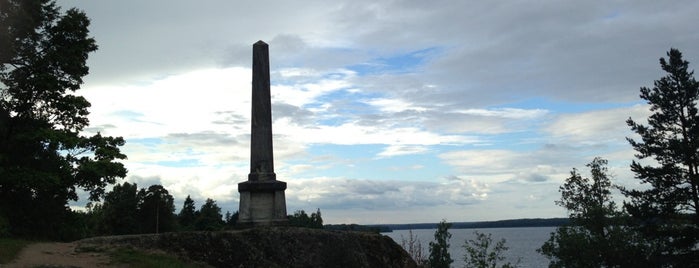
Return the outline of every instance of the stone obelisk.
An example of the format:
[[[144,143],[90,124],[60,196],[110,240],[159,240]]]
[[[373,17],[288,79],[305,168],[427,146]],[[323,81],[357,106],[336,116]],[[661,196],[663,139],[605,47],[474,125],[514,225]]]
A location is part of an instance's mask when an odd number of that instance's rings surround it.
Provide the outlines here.
[[[262,41],[258,41],[253,46],[252,89],[252,113],[251,128],[250,173],[247,181],[238,184],[238,190],[240,194],[239,213],[238,223],[242,225],[277,225],[286,223],[287,219],[285,197],[286,182],[277,181],[274,171],[272,133],[271,101],[270,88],[269,48],[267,44]]]

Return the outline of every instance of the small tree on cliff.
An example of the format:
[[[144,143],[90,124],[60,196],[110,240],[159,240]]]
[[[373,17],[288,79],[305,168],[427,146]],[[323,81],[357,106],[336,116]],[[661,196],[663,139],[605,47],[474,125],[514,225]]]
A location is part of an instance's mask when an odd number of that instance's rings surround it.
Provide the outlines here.
[[[485,234],[475,231],[474,234],[476,237],[475,239],[467,240],[463,246],[466,251],[464,258],[467,268],[494,268],[498,267],[503,268],[513,268],[518,266],[508,262],[499,266],[497,265],[505,260],[503,253],[509,249],[505,244],[507,240],[503,239],[498,241],[493,245],[491,234]]]
[[[559,190],[561,194],[561,199],[555,203],[568,211],[571,226],[562,226],[557,229],[538,251],[550,259],[550,267],[638,267],[643,264],[643,257],[642,244],[635,232],[620,221],[625,217],[612,200],[611,191],[612,186],[606,166],[608,162],[601,158],[595,158],[587,165],[591,172],[592,178],[582,177],[575,167]]]
[[[449,241],[452,235],[448,230],[451,226],[451,223],[447,223],[446,220],[442,220],[437,226],[437,230],[435,231],[434,238],[435,241],[429,243],[429,248],[430,254],[428,260],[429,267],[434,268],[449,268],[453,260],[450,255],[448,251],[450,245]]]

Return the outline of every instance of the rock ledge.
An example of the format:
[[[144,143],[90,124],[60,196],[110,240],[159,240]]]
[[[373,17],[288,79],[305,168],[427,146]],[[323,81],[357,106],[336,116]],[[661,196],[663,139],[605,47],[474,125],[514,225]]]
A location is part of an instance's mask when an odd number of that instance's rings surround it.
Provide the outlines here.
[[[334,231],[289,227],[269,227],[240,230],[215,232],[186,232],[155,234],[97,237],[78,241],[78,250],[106,250],[117,247],[128,247],[147,250],[159,250],[184,258],[205,263],[217,267],[411,267],[416,267],[415,263],[405,251],[389,237],[378,234],[358,232]]]

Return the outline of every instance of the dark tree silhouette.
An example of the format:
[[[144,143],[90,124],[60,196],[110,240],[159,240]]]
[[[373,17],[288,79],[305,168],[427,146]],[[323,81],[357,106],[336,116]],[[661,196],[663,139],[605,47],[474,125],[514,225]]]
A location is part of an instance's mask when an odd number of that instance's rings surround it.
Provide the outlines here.
[[[438,225],[436,230],[434,236],[435,241],[429,243],[429,248],[430,254],[427,261],[428,261],[429,267],[438,268],[449,268],[453,260],[450,255],[448,251],[450,245],[449,241],[452,235],[448,230],[451,226],[451,223],[447,223],[446,220],[442,220]]]
[[[81,96],[74,94],[83,82],[82,77],[88,74],[86,63],[89,53],[96,50],[95,40],[88,35],[89,20],[84,13],[75,9],[69,9],[63,14],[52,0],[2,0],[0,4],[0,129],[0,201],[0,222],[9,222],[9,232],[15,235],[40,237],[61,238],[61,228],[70,212],[67,206],[68,201],[78,199],[77,189],[88,191],[91,200],[98,200],[104,193],[105,186],[115,183],[116,179],[126,175],[126,169],[118,160],[126,157],[118,148],[124,144],[123,138],[97,135],[88,137],[80,134],[83,129],[88,126],[89,102]]]
[[[311,228],[322,229],[323,227],[323,220],[321,214],[321,212],[319,208],[318,207],[316,212],[311,214],[310,222],[310,226]]]
[[[140,225],[141,223],[143,233],[156,233],[173,231],[175,228],[174,203],[174,199],[164,187],[160,185],[152,185],[147,190],[142,188],[139,192],[139,197],[140,201],[139,205]]]
[[[667,53],[668,59],[660,58],[661,68],[668,74],[654,82],[654,88],[642,87],[640,97],[648,102],[653,113],[649,116],[647,124],[642,124],[630,118],[626,121],[633,131],[640,136],[640,140],[627,138],[636,152],[637,161],[633,161],[631,168],[639,182],[648,185],[643,189],[623,189],[623,193],[631,200],[624,207],[635,218],[643,233],[657,249],[650,255],[654,265],[672,265],[679,267],[699,266],[699,215],[697,211],[699,204],[699,117],[697,108],[699,95],[699,85],[688,68],[689,63],[683,59],[680,50],[672,49]]]
[[[106,193],[102,207],[103,213],[100,226],[102,234],[111,235],[118,235],[139,233],[140,229],[140,224],[138,214],[138,208],[140,201],[136,184],[125,183],[115,185],[111,192]]]
[[[197,212],[196,210],[195,203],[188,194],[183,204],[183,206],[178,215],[178,222],[180,226],[183,230],[194,230],[194,224],[196,220],[197,216]]]
[[[237,211],[232,214],[228,211],[227,211],[224,217],[225,225],[228,227],[234,227],[237,223],[239,215],[239,214]]]
[[[288,215],[287,217],[289,221],[289,225],[297,227],[301,227],[321,229],[323,228],[323,222],[320,210],[321,209],[317,209],[317,211],[309,216],[304,210],[299,210],[295,211],[293,215]]]
[[[213,231],[222,229],[224,223],[222,219],[221,208],[217,205],[215,201],[211,199],[207,199],[200,209],[195,224],[196,230]]]
[[[537,251],[550,259],[549,267],[636,267],[643,266],[644,260],[644,244],[635,232],[622,222],[625,216],[616,206],[612,199],[611,190],[612,186],[606,165],[607,161],[601,158],[595,158],[586,166],[590,168],[591,178],[584,177],[574,168],[565,182],[559,189],[562,198],[556,204],[567,209],[571,225],[558,227],[548,240]]]

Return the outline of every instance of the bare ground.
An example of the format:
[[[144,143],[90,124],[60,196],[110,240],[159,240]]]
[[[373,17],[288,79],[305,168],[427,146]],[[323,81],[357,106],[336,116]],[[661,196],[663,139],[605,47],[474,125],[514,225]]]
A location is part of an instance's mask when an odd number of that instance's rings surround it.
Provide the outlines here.
[[[79,252],[75,250],[77,244],[73,243],[37,243],[29,245],[20,252],[18,258],[8,264],[0,264],[1,268],[48,267],[124,267],[122,266],[110,264],[110,259],[106,254],[98,252]]]

